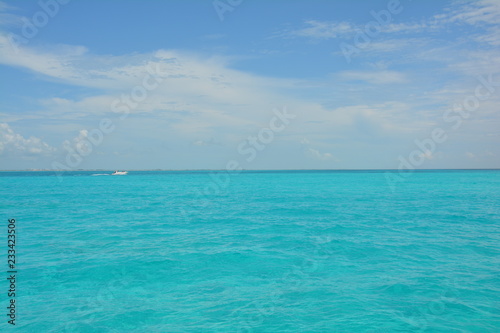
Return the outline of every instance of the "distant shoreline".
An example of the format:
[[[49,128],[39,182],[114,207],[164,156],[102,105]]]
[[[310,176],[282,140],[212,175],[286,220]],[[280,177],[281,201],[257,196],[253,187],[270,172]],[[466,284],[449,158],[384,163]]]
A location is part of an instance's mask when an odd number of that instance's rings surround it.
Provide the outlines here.
[[[243,169],[242,172],[288,172],[299,171],[303,172],[312,171],[402,171],[398,169]],[[0,170],[0,172],[56,172],[60,173],[69,172],[112,172],[118,169],[88,169],[66,170],[44,169],[26,169],[18,170],[14,169],[12,170]],[[228,171],[225,169],[123,169],[123,170],[132,172],[136,171],[141,172],[178,172],[195,171],[200,172],[223,171]],[[435,168],[433,169],[414,169],[410,172],[429,171],[500,171],[500,168],[471,168],[467,169],[461,168],[452,169],[446,168]],[[236,173],[233,170],[232,173]]]

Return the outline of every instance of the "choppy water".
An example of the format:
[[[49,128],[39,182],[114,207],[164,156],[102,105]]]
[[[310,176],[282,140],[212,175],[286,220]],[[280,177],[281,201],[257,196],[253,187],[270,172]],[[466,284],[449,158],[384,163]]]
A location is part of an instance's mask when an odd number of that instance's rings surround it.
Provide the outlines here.
[[[126,176],[97,176],[111,172],[70,172],[60,180],[51,173],[0,172],[0,218],[5,221],[0,231],[5,253],[3,267],[7,272],[7,219],[15,217],[17,226],[17,332],[500,332],[500,172],[495,171],[413,172],[391,191],[383,172],[247,172],[227,178],[208,172],[131,172]],[[2,309],[7,307],[7,279],[1,279]],[[8,330],[7,317],[3,313],[0,331]]]

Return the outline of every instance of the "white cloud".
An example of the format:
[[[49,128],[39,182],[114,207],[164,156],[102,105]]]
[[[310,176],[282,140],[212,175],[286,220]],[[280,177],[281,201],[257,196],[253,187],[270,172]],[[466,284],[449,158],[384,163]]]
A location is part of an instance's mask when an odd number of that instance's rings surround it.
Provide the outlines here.
[[[336,156],[342,156],[332,138],[351,139],[372,143],[372,139],[405,138],[411,142],[415,136],[436,125],[435,120],[441,117],[442,111],[435,108],[436,96],[414,81],[419,67],[407,67],[405,72],[387,69],[396,61],[406,61],[411,56],[427,63],[446,62],[447,68],[440,67],[441,73],[422,73],[426,82],[450,79],[440,75],[445,71],[474,75],[486,69],[498,68],[499,61],[489,62],[482,50],[462,52],[454,52],[455,48],[445,45],[441,48],[431,47],[437,44],[430,36],[405,38],[396,34],[436,30],[452,22],[481,23],[491,30],[490,23],[497,17],[481,11],[460,19],[457,12],[450,11],[423,22],[398,23],[384,27],[384,32],[392,35],[375,39],[362,50],[372,63],[369,70],[350,70],[338,72],[323,81],[268,78],[232,69],[228,58],[203,56],[176,50],[159,50],[155,52],[115,56],[94,54],[84,47],[74,46],[61,46],[54,50],[48,51],[30,45],[12,49],[6,35],[0,34],[0,63],[25,68],[42,75],[49,80],[79,86],[94,88],[84,97],[77,95],[50,96],[40,101],[41,110],[21,113],[27,124],[36,115],[48,133],[52,132],[65,138],[64,146],[74,149],[87,138],[91,130],[99,126],[100,117],[118,118],[110,114],[113,101],[131,93],[134,87],[140,87],[149,71],[159,68],[162,81],[158,88],[148,92],[147,98],[129,111],[131,115],[126,124],[117,122],[117,131],[104,140],[115,149],[119,138],[141,143],[174,142],[197,146],[219,145],[234,148],[243,138],[268,125],[273,107],[288,105],[298,117],[279,137],[293,144],[303,143],[302,150],[310,157],[322,160],[334,160],[334,155],[326,151],[334,151]],[[323,39],[352,37],[360,27],[347,22],[332,22],[308,21],[303,29],[292,32],[294,36]],[[450,102],[450,97],[471,93],[461,88],[462,93],[448,93],[444,89],[457,90],[462,87],[463,81],[455,86],[441,88],[439,105]],[[477,36],[477,40],[494,45],[495,38],[493,34]],[[377,54],[394,53],[388,63],[377,62]],[[411,90],[427,106],[421,107],[408,92],[415,87],[415,91]],[[21,116],[10,114],[7,122],[18,121]],[[484,102],[480,108],[490,110],[497,110]],[[22,139],[35,145],[36,138]],[[397,89],[405,83],[403,95]],[[498,59],[492,51],[490,58]],[[320,87],[311,94],[312,88]]]
[[[500,21],[500,2],[497,0],[483,0],[479,1],[464,1],[456,2],[442,12],[426,19],[416,22],[398,22],[394,19],[393,23],[379,25],[380,29],[379,33],[388,34],[413,34],[417,33],[441,31],[453,24],[466,24],[474,26],[480,26],[485,29],[485,33],[477,37],[475,41],[488,43],[492,45],[499,45],[500,39],[498,32]],[[304,27],[298,29],[286,31],[283,35],[290,37],[301,37],[317,39],[352,38],[358,33],[364,31],[366,24],[376,20],[372,16],[364,24],[355,24],[343,21],[339,22],[312,20],[303,21]]]
[[[7,5],[4,1],[0,1],[0,11],[6,11],[4,10],[9,9],[9,5]]]
[[[386,84],[401,83],[408,82],[404,74],[400,72],[387,70],[383,70],[381,71],[344,71],[339,73],[339,77],[344,80],[351,81],[364,81],[371,84]]]
[[[86,52],[85,48],[77,46],[72,48],[68,46],[61,49],[62,53],[55,52],[58,56],[40,51],[34,51],[28,48],[19,46],[12,39],[10,35],[0,33],[0,63],[7,65],[22,67],[26,68],[38,73],[44,74],[53,78],[73,81],[82,79],[82,74],[74,70],[70,65],[77,57],[81,56]]]
[[[323,160],[329,160],[333,159],[333,155],[330,153],[322,153],[319,151],[315,149],[311,148],[309,148],[308,151],[312,156],[318,159]]]
[[[214,137],[211,137],[211,138],[204,140],[200,139],[193,142],[192,143],[193,145],[198,146],[206,146],[221,145],[221,143],[217,141]]]
[[[84,144],[87,140],[89,131],[85,129],[79,131],[78,135],[70,141],[71,140],[65,140],[63,143],[63,147],[68,151],[75,150],[83,153],[81,155],[85,155],[91,151],[92,147],[87,146],[89,145]]]
[[[421,49],[424,47],[428,47],[431,41],[427,38],[393,38],[389,39],[379,39],[373,40],[363,46],[363,52],[368,52],[373,54],[373,52],[386,53],[396,52],[397,51],[405,53],[410,53],[415,52],[415,49]]]
[[[197,103],[207,106],[207,102],[238,105],[252,105],[257,100],[270,95],[269,88],[290,85],[289,81],[259,77],[239,71],[228,68],[225,59],[216,57],[204,58],[182,52],[170,50],[160,50],[151,54],[138,54],[126,56],[104,56],[89,54],[85,48],[68,46],[51,53],[20,46],[17,51],[13,49],[5,35],[0,35],[0,62],[7,65],[23,67],[44,75],[50,79],[56,79],[65,83],[82,86],[102,89],[120,96],[124,93],[130,93],[134,87],[143,85],[144,79],[148,75],[161,79],[161,85],[149,94],[148,98],[154,95],[161,96],[160,101],[174,101],[181,104]],[[100,101],[107,103],[104,98]],[[162,104],[156,106],[162,108]]]
[[[43,154],[48,154],[52,153],[57,150],[48,144],[44,142],[39,138],[33,136],[26,138],[19,134],[14,132],[7,123],[0,123],[0,154],[8,152],[12,152],[17,153],[30,155]]]
[[[485,43],[489,44],[493,46],[500,46],[500,27],[496,26],[497,27],[493,27],[488,30],[489,34],[479,35],[475,38],[477,42]]]
[[[347,22],[322,22],[314,20],[304,21],[306,27],[290,32],[290,35],[295,36],[312,38],[319,39],[329,39],[347,35],[354,32],[356,27]]]
[[[20,20],[19,16],[9,13],[5,12],[13,9],[15,9],[4,2],[0,2],[0,26],[16,26],[16,27],[20,26]]]
[[[347,22],[334,22],[311,20],[309,20],[304,22],[305,27],[295,30],[288,31],[281,35],[292,37],[302,37],[314,39],[326,39],[324,40],[339,38],[353,38],[356,34],[365,30],[364,25],[358,25]],[[418,23],[399,23],[395,24],[388,24],[380,26],[380,33],[412,33],[421,32],[431,28],[435,29],[434,25]],[[375,21],[373,17],[371,21]],[[366,23],[370,23],[369,19]]]
[[[500,2],[497,0],[482,0],[478,1],[469,1],[455,9],[451,11],[449,17],[444,18],[452,22],[456,21],[460,21],[465,22],[471,25],[484,24],[500,24]]]

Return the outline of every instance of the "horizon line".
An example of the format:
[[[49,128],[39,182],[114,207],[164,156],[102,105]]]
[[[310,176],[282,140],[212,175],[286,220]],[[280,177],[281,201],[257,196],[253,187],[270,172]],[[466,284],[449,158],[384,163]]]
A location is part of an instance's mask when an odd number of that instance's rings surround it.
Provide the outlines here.
[[[208,169],[204,168],[196,169],[105,169],[101,168],[97,169],[77,169],[73,170],[41,169],[0,169],[0,172],[75,172],[106,171],[113,171],[117,170],[126,171],[225,171],[230,172],[255,171],[399,171],[407,172],[410,171],[439,171],[454,170],[458,171],[477,170],[500,170],[500,166],[499,168],[440,168],[418,169],[396,169],[374,168],[357,168],[335,169],[308,169],[310,168],[300,169],[296,168],[292,169],[246,169],[238,170],[216,169]]]

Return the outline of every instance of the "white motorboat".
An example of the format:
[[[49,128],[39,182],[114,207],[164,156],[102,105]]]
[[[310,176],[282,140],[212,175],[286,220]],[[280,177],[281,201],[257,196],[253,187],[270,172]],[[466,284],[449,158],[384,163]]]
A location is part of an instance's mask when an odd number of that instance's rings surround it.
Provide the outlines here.
[[[125,175],[129,172],[126,171],[116,171],[111,175]]]

